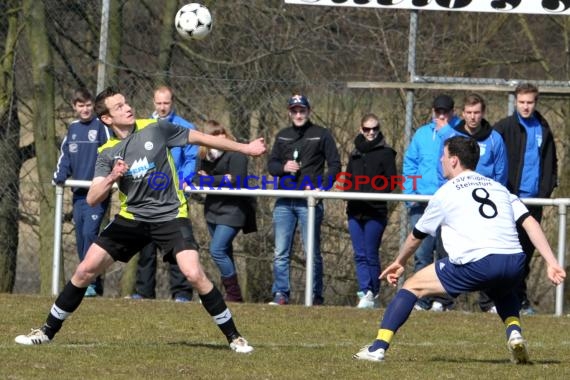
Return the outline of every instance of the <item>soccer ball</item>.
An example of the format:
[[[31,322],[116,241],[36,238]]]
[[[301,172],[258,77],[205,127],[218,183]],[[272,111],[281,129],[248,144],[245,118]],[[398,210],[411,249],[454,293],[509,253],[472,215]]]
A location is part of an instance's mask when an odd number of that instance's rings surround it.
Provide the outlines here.
[[[175,26],[178,33],[185,39],[201,39],[207,36],[211,31],[213,20],[210,11],[204,6],[198,3],[189,3],[180,8],[177,13],[175,19]]]

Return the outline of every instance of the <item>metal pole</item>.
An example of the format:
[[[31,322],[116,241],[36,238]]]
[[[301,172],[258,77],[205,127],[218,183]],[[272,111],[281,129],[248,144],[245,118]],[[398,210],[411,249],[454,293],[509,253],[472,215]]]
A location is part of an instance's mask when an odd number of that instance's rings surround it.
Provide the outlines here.
[[[408,54],[408,81],[413,82],[416,75],[416,47],[418,23],[418,11],[411,11],[410,16]],[[406,150],[411,140],[413,124],[414,92],[411,88],[406,91],[406,109],[405,120],[404,141]],[[409,225],[407,208],[404,205],[400,214],[400,246],[404,244],[408,231],[408,223]],[[401,280],[399,286],[401,286],[403,282]]]
[[[64,187],[59,185],[55,187],[55,208],[54,231],[53,263],[52,266],[52,295],[59,295],[59,275],[61,270],[60,266],[61,260],[61,239],[62,221],[63,203]]]
[[[559,221],[558,246],[558,260],[561,267],[564,268],[565,266],[566,238],[566,225],[567,203],[561,203],[558,205]],[[562,316],[563,312],[564,300],[564,282],[556,287],[555,308],[555,316]]]
[[[512,92],[508,94],[508,109],[507,113],[508,115],[512,115],[514,113],[515,107],[515,96]]]
[[[105,66],[107,51],[108,29],[110,6],[110,0],[102,0],[101,26],[100,33],[100,39],[99,54],[97,76],[97,94],[101,92],[105,87]]]
[[[307,247],[305,247],[307,253],[306,262],[306,275],[305,298],[305,306],[312,306],[313,302],[313,290],[314,270],[314,266],[315,230],[316,210],[315,212],[316,198],[309,194],[307,199],[308,213],[306,230],[307,238]]]

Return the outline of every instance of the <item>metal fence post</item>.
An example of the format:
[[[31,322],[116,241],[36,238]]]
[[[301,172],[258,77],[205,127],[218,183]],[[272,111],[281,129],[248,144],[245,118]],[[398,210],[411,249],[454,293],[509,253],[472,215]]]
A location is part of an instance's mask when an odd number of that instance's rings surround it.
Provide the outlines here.
[[[561,267],[564,268],[565,266],[566,240],[566,229],[567,203],[558,203],[559,222],[558,245],[558,260]],[[556,287],[555,306],[555,316],[563,316],[564,296],[564,282]]]
[[[312,306],[313,302],[313,293],[314,271],[314,263],[315,241],[314,237],[315,233],[315,228],[316,213],[315,209],[316,205],[316,199],[312,194],[311,196],[312,191],[308,191],[309,194],[307,198],[308,211],[307,224],[307,245],[306,250],[307,254],[306,261],[306,273],[305,296],[305,306]]]
[[[59,185],[55,187],[55,208],[54,231],[53,263],[52,266],[52,295],[56,296],[59,292],[59,275],[61,271],[60,262],[61,264],[61,237],[62,223],[63,203],[64,187]]]

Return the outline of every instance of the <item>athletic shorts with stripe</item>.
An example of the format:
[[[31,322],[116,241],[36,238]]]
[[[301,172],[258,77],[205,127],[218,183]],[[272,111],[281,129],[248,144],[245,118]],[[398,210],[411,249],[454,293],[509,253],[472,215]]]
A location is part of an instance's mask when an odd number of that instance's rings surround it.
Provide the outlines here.
[[[109,224],[105,228],[100,234],[95,243],[107,251],[112,258],[116,261],[127,262],[144,247],[151,242],[155,242],[162,252],[164,261],[175,263],[175,255],[184,250],[198,250],[199,248],[194,238],[190,220],[186,218],[178,218],[165,222],[156,223],[131,220],[125,218],[121,216],[116,216],[114,220]]]

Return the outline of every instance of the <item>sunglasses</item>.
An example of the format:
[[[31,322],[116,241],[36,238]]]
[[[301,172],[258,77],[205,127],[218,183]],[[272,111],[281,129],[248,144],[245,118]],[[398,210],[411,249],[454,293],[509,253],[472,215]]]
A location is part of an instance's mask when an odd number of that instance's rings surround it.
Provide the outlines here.
[[[364,134],[368,133],[373,132],[375,133],[379,131],[380,127],[378,125],[376,126],[371,128],[361,127],[362,131]]]
[[[289,111],[291,115],[294,115],[299,114],[303,115],[307,113],[307,109],[303,109],[305,108],[301,109],[290,109]]]

